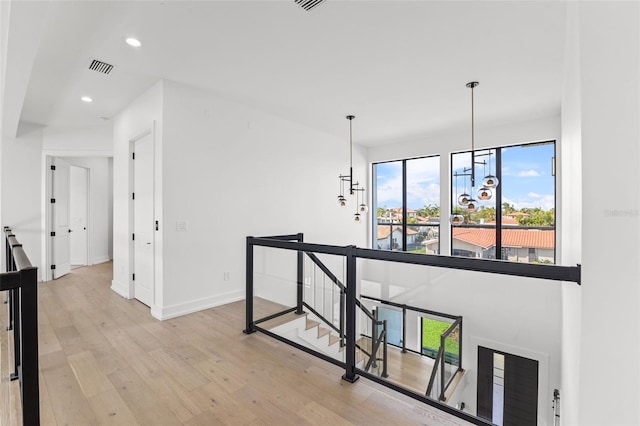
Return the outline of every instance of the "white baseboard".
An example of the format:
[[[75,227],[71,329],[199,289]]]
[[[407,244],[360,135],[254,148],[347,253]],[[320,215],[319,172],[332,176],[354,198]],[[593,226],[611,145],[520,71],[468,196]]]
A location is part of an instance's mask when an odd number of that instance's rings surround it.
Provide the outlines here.
[[[93,265],[107,262],[111,260],[111,257],[107,255],[102,255],[104,256],[99,256],[92,259],[92,263],[91,264]]]
[[[111,289],[118,294],[123,297],[127,299],[131,298],[129,294],[129,283],[122,283],[115,280],[112,280],[112,282]]]
[[[160,320],[165,320],[188,314],[241,300],[245,298],[245,290],[238,290],[214,296],[182,303],[165,307],[153,307],[151,310],[151,315]]]

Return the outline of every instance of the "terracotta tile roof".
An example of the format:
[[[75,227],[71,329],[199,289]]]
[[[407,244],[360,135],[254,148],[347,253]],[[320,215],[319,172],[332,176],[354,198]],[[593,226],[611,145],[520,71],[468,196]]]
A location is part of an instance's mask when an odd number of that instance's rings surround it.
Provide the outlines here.
[[[538,230],[516,229],[503,229],[502,234],[502,243],[503,247],[515,247],[546,248],[551,249],[555,247],[555,230]],[[453,238],[481,247],[485,249],[495,245],[495,229],[491,228],[453,228]]]
[[[394,225],[393,227],[385,225],[378,225],[377,228],[377,238],[378,240],[388,238],[391,232],[391,228],[393,228],[393,231],[399,230],[401,231],[403,226],[399,225]],[[415,230],[410,228],[407,228],[407,235],[414,235],[419,233]]]
[[[507,217],[503,217],[502,220],[502,225],[516,226],[520,224],[519,223],[517,219]],[[494,220],[492,221],[486,222],[486,224],[491,225],[495,225],[496,223],[496,221]]]

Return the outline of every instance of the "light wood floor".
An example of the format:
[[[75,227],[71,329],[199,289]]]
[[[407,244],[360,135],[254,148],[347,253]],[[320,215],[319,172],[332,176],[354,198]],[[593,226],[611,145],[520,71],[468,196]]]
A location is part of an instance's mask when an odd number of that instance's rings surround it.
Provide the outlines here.
[[[100,265],[78,269],[58,280],[39,284],[39,303],[41,418],[43,425],[92,425],[96,424],[145,425],[282,425],[286,424],[309,425],[365,424],[372,425],[463,425],[467,423],[363,379],[352,385],[341,380],[343,370],[259,333],[244,336],[244,302],[239,302],[161,322],[150,316],[148,308],[135,300],[125,300],[110,290],[111,262]],[[7,383],[7,333],[2,331],[0,341],[2,379],[0,390],[0,421],[2,425],[21,424],[20,411],[14,408],[18,399],[16,382]],[[7,326],[3,308],[0,312],[0,326]]]

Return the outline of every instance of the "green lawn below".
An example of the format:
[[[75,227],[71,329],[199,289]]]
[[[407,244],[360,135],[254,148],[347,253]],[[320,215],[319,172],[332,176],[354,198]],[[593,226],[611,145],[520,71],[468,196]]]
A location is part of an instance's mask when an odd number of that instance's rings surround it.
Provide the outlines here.
[[[433,351],[436,355],[440,345],[440,336],[450,327],[450,323],[427,318],[422,318],[422,348]],[[445,352],[458,358],[459,350],[458,334],[454,330],[445,343]]]

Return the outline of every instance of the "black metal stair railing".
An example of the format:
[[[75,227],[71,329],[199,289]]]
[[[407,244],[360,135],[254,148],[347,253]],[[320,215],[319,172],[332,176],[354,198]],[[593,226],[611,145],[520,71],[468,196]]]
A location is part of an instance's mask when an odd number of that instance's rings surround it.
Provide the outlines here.
[[[446,378],[446,339],[450,338],[456,326],[460,327],[458,334],[461,355],[461,322],[453,325],[442,334],[438,356],[437,375],[432,373],[427,391],[438,390],[436,398],[411,391],[368,371],[378,360],[376,353],[381,347],[386,348],[387,331],[385,324],[378,321],[374,313],[368,311],[374,319],[372,329],[382,325],[381,333],[372,333],[372,350],[365,370],[356,368],[357,332],[357,308],[366,308],[360,302],[356,292],[357,272],[357,259],[365,259],[461,270],[580,283],[580,266],[571,267],[554,265],[530,264],[523,265],[484,259],[476,259],[365,249],[354,246],[333,246],[303,242],[303,234],[294,234],[259,238],[249,236],[246,240],[246,326],[243,333],[249,334],[259,331],[272,337],[341,367],[346,371],[342,378],[354,383],[361,375],[386,387],[406,395],[476,425],[490,425],[490,422],[444,404],[441,400],[455,375],[453,371]],[[311,309],[304,301],[304,254],[315,262],[325,274],[341,291],[340,321],[337,328],[344,343],[345,361],[339,360],[290,340],[260,326],[264,322],[292,312],[303,315],[305,307]],[[285,250],[297,252],[297,305],[260,319],[254,319],[254,246]],[[345,259],[346,269],[344,285],[328,268],[319,265],[317,254],[341,256]],[[460,356],[457,364],[450,368],[460,370]],[[384,304],[392,304],[388,301],[379,301]],[[436,379],[440,385],[434,388]],[[407,307],[400,305],[404,311]],[[381,358],[386,359],[386,354]]]
[[[38,337],[38,313],[37,268],[32,265],[22,247],[9,227],[5,227],[5,267],[7,272],[0,274],[0,291],[7,292],[7,299],[9,322],[7,332],[11,331],[13,335],[13,371],[10,375],[11,380],[19,380],[21,396],[23,425],[40,425],[39,390]]]

